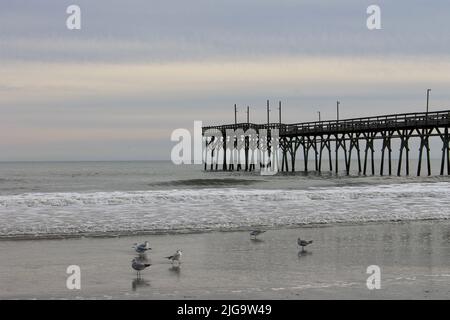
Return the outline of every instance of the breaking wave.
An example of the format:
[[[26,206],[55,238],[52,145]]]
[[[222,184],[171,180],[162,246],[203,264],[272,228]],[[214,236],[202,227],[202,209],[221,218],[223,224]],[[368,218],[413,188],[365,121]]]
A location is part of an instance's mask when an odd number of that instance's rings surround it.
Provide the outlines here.
[[[239,230],[257,227],[272,228],[314,224],[375,222],[380,221],[400,221],[450,218],[450,183],[446,182],[356,186],[320,187],[297,190],[252,189],[233,187],[200,188],[122,192],[98,192],[30,193],[0,196],[0,238],[31,237],[121,235],[143,233],[179,232],[200,232],[214,230]],[[200,179],[188,180],[185,185],[201,186],[204,182]],[[236,179],[227,179],[233,182],[221,182],[236,184]]]
[[[244,186],[250,185],[261,182],[261,180],[241,179],[232,178],[216,179],[213,178],[209,179],[194,179],[176,180],[152,183],[148,186],[160,186],[169,187],[167,186],[178,187],[187,186],[192,187],[213,188],[220,187],[235,186],[246,185]]]

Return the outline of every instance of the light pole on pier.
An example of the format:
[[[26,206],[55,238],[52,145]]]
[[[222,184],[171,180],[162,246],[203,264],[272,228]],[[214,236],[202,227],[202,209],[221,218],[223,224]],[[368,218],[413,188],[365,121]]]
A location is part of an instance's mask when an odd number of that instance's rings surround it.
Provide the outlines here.
[[[247,106],[247,122],[249,125],[249,106]]]
[[[427,89],[427,99],[426,110],[427,115],[429,111],[429,101],[431,89]]]
[[[318,115],[319,122],[321,122],[321,112],[319,111],[317,111]]]
[[[281,101],[279,101],[279,109],[278,107],[279,111],[279,123],[281,127],[281,117],[282,113],[281,108]]]
[[[237,106],[238,105],[234,104],[234,109],[235,121],[235,125],[237,125]]]
[[[336,103],[337,107],[337,122],[339,122],[339,111],[340,101],[337,101],[337,105]]]

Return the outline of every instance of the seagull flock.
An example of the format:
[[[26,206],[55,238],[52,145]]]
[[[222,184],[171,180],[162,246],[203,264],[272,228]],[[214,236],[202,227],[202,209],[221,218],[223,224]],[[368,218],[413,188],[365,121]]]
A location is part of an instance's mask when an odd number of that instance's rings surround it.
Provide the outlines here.
[[[147,268],[151,266],[151,264],[148,259],[146,253],[148,251],[153,249],[150,246],[148,240],[140,244],[134,243],[132,247],[136,253],[140,254],[131,261],[131,267],[135,270],[137,274],[137,278],[139,279],[142,271]],[[173,267],[179,267],[181,263],[182,250],[178,250],[172,255],[165,258],[171,260]]]
[[[136,257],[131,261],[131,266],[137,273],[137,277],[140,278],[140,272],[147,268],[151,266],[147,257],[146,252],[153,249],[150,246],[148,240],[140,244],[134,243],[132,248],[140,255]],[[173,267],[178,268],[180,267],[181,263],[182,250],[177,249],[175,253],[165,258],[171,261]],[[297,242],[298,246],[300,246],[303,253],[305,247],[313,243],[313,240],[303,240],[298,237]],[[255,229],[250,232],[250,236],[252,240],[257,240],[257,236],[267,231],[264,230]]]

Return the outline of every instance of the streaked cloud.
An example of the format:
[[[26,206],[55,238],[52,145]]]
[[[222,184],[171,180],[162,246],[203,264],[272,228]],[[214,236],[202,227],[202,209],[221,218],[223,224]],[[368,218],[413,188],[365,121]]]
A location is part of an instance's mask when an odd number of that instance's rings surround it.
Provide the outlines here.
[[[220,95],[226,90],[236,96],[251,95],[277,87],[281,94],[284,90],[287,94],[300,87],[306,88],[310,95],[322,92],[326,88],[326,94],[337,95],[344,87],[361,88],[375,86],[406,86],[425,83],[436,85],[445,85],[450,83],[450,58],[442,57],[437,61],[427,58],[395,58],[303,57],[277,57],[279,58],[232,62],[206,62],[153,64],[121,64],[17,63],[0,66],[1,77],[0,87],[3,92],[0,101],[5,105],[28,103],[35,101],[56,101],[63,102],[72,99],[120,98],[129,99],[137,97],[159,99],[176,96],[181,100],[200,95]]]

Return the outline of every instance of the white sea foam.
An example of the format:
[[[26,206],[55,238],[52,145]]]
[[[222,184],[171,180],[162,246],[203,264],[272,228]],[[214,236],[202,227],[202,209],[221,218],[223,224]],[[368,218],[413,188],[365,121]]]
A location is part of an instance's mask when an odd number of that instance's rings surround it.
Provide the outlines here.
[[[450,219],[450,182],[437,182],[435,183],[411,183],[399,184],[310,188],[302,190],[283,190],[231,188],[159,190],[125,192],[57,193],[30,193],[0,196],[0,236],[66,235],[174,231],[228,230],[258,226],[269,227],[324,223],[384,221],[395,220]]]

